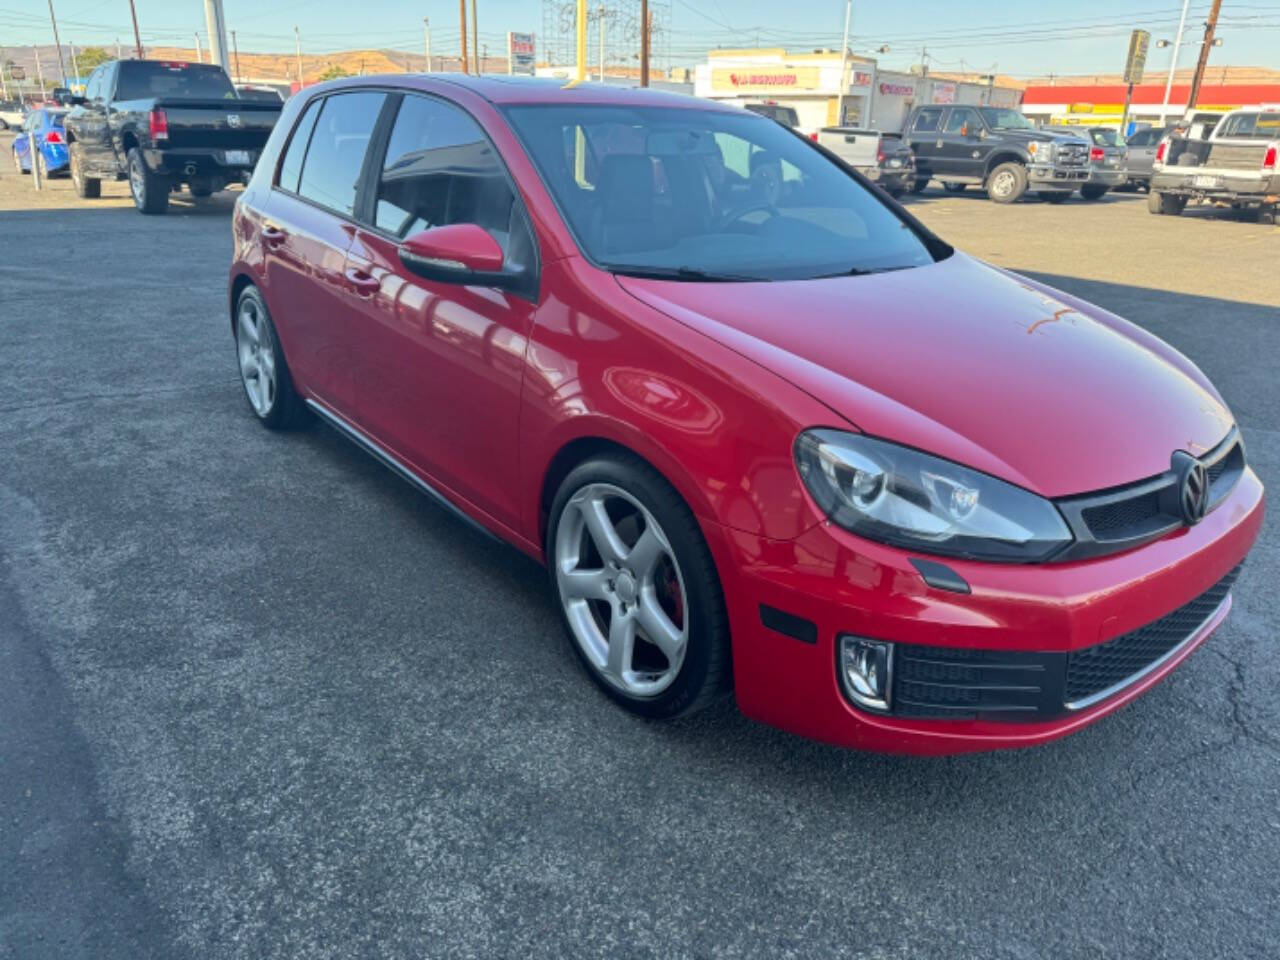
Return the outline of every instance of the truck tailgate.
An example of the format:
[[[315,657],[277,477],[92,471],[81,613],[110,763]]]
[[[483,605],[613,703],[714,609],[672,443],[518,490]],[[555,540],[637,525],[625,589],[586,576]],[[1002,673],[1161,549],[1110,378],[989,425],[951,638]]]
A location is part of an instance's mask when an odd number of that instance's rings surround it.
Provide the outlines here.
[[[1257,171],[1261,169],[1268,145],[1266,142],[1244,144],[1224,142],[1210,143],[1210,150],[1202,165],[1211,168]]]
[[[202,101],[161,99],[155,102],[157,107],[164,110],[168,121],[168,149],[259,149],[264,146],[281,112],[281,105],[243,100],[218,100]]]

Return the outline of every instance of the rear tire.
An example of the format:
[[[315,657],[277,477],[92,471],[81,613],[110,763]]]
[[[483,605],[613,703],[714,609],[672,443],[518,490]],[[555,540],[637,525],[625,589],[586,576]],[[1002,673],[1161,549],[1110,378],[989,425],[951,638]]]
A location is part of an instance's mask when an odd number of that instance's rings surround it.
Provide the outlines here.
[[[929,183],[929,178],[917,178],[911,186],[909,191],[913,194],[920,194],[926,189]]]
[[[1058,205],[1065,203],[1070,198],[1071,194],[1065,191],[1045,191],[1038,192],[1038,196],[1047,203]]]
[[[1094,201],[1099,199],[1108,192],[1108,187],[1094,184],[1086,184],[1080,188],[1080,193],[1082,198],[1089,201]]]
[[[130,189],[136,208],[145,215],[162,215],[167,212],[171,182],[166,178],[156,174],[148,168],[139,149],[133,148],[128,151],[127,158]]]
[[[1185,207],[1186,203],[1185,197],[1164,194],[1157,191],[1149,191],[1147,199],[1148,210],[1151,214],[1176,216],[1180,215]]]
[[[84,199],[94,199],[100,197],[101,183],[99,179],[85,176],[83,168],[83,156],[78,144],[74,143],[69,148],[69,163],[70,173],[77,196]]]
[[[669,483],[649,465],[635,456],[619,453],[596,457],[574,468],[561,484],[550,511],[546,551],[551,589],[570,645],[590,676],[610,698],[629,711],[652,719],[670,719],[706,707],[729,688],[731,675],[730,636],[723,594],[712,557],[693,513]]]
[[[193,197],[200,198],[206,198],[212,195],[214,188],[213,182],[211,178],[199,178],[189,182],[188,187],[190,193]]]
[[[1028,173],[1022,164],[1010,161],[997,166],[990,174],[987,181],[987,192],[990,199],[998,203],[1014,203],[1026,193],[1028,185]]]
[[[247,401],[254,414],[263,425],[272,430],[287,430],[303,424],[307,419],[307,408],[293,386],[287,362],[264,299],[257,288],[251,285],[244,289],[237,300],[234,333],[238,365]]]

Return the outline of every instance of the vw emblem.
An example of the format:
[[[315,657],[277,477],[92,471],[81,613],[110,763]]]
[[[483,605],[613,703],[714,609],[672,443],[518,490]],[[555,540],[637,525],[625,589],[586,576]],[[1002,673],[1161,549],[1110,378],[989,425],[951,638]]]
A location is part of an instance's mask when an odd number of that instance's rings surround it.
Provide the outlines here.
[[[1208,475],[1204,465],[1194,458],[1186,457],[1181,464],[1179,482],[1179,506],[1183,521],[1188,525],[1194,525],[1201,521],[1207,513],[1210,497],[1210,485]]]
[[[242,121],[240,115],[236,114],[229,114],[227,117],[228,126],[232,128],[238,128],[242,125]]]

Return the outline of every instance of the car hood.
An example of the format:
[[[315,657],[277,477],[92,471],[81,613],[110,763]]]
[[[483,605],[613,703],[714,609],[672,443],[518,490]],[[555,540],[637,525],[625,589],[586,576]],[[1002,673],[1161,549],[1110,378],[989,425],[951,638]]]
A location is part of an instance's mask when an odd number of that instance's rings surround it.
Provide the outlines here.
[[[774,283],[689,283],[618,277],[620,286],[634,297],[726,345],[793,383],[862,431],[958,461],[1052,498],[1130,483],[1168,470],[1174,450],[1201,454],[1221,441],[1234,422],[1224,402],[1200,371],[1180,353],[1129,322],[1054,289],[957,254],[930,266],[856,277]]]

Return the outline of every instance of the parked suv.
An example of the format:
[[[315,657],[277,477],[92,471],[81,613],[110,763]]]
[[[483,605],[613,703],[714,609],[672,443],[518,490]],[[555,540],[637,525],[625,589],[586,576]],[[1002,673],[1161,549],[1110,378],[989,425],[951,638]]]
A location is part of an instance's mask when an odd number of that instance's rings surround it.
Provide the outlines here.
[[[693,711],[732,687],[745,714],[801,734],[864,749],[938,753],[1030,745],[1071,733],[1130,702],[1186,659],[1229,614],[1231,585],[1263,522],[1263,493],[1226,404],[1188,358],[1109,312],[961,254],[827,153],[770,121],[733,107],[652,91],[507,78],[402,74],[331,81],[293,96],[235,210],[227,323],[251,416],[277,430],[313,413],[458,516],[541,561],[571,650],[600,689],[625,709],[660,720]],[[493,644],[543,642],[537,630],[503,628],[468,642],[464,666],[480,697],[492,685]],[[528,682],[553,683],[560,660],[534,657]],[[1201,696],[1225,699],[1225,691],[1195,677]]]
[[[1115,127],[1098,126],[1094,127],[1051,127],[1044,128],[1054,131],[1088,137],[1091,143],[1089,155],[1089,175],[1085,183],[1080,186],[1080,194],[1084,200],[1098,200],[1111,189],[1122,185],[1126,179],[1122,169],[1124,146]]]
[[[1000,107],[959,105],[931,105],[913,108],[904,126],[904,136],[915,154],[917,174],[914,191],[922,191],[930,180],[937,180],[950,189],[961,190],[970,185],[982,186],[994,202],[1013,203],[1031,190],[1052,201],[1065,200],[1088,180],[1090,142],[1076,134],[1038,129],[1017,110]]]
[[[1124,186],[1135,189],[1149,189],[1155,155],[1159,142],[1174,129],[1170,127],[1149,127],[1134,132],[1125,142],[1125,152],[1121,167],[1125,182]]]

